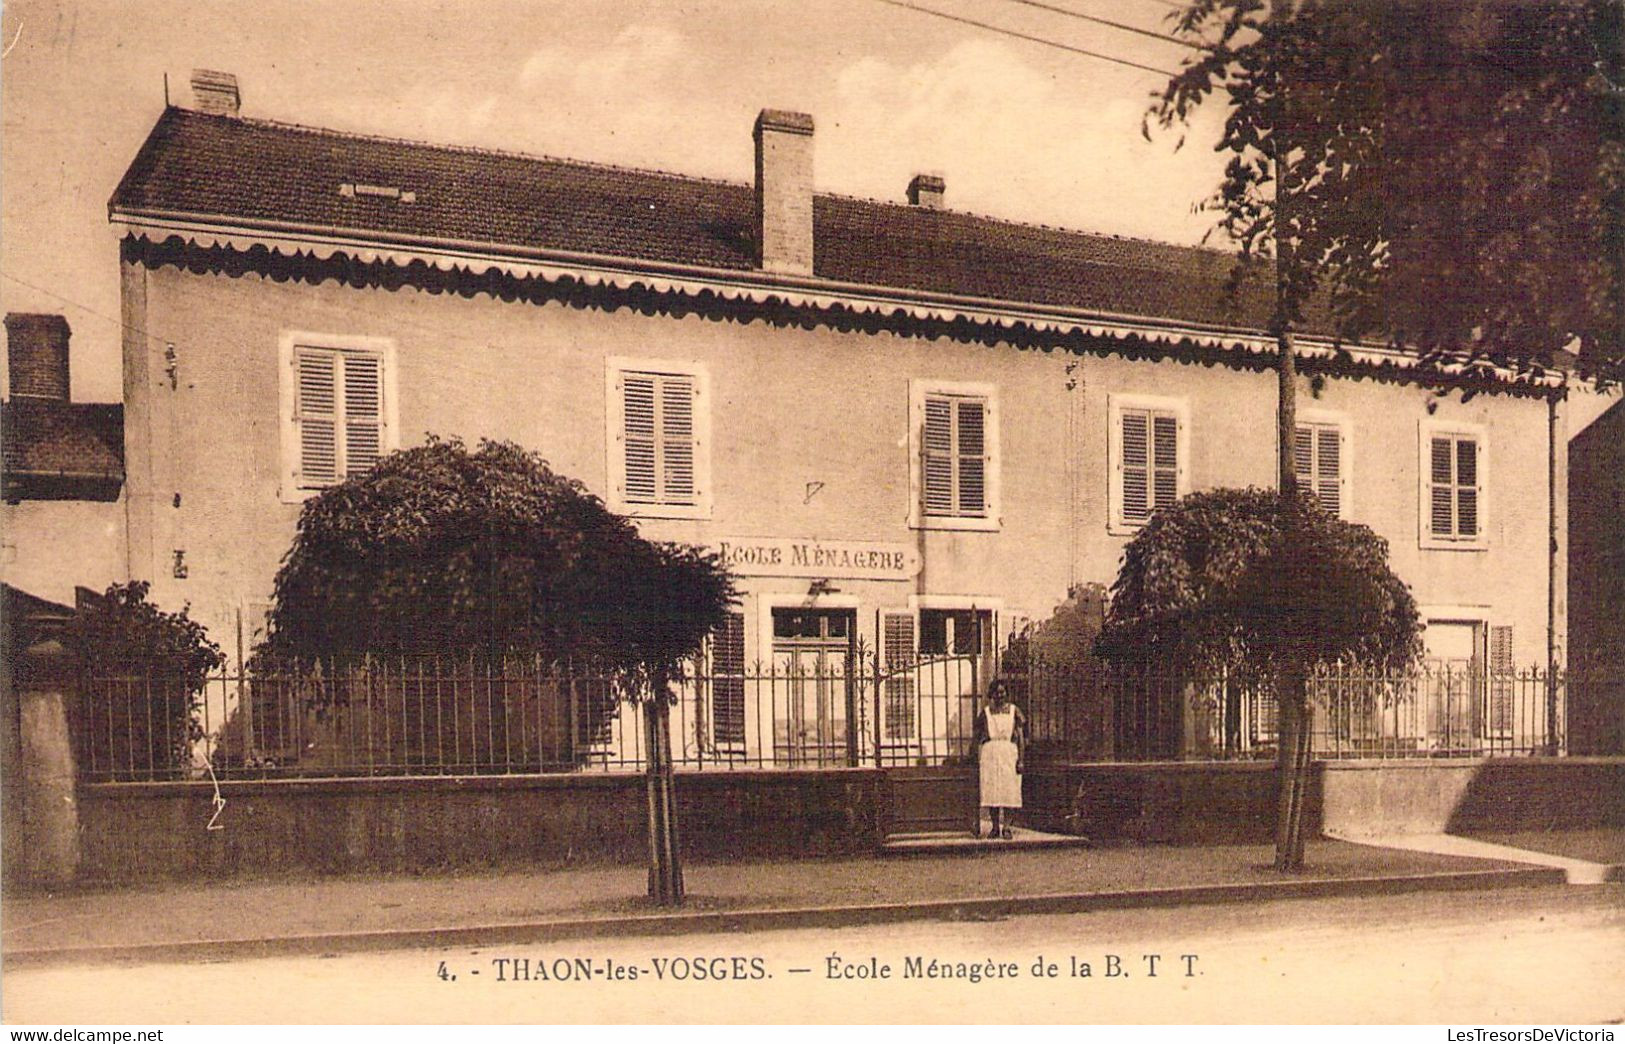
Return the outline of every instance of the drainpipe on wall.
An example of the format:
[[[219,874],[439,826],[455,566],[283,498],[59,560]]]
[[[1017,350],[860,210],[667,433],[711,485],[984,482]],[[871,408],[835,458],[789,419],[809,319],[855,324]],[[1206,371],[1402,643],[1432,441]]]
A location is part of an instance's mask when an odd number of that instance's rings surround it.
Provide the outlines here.
[[[1548,416],[1548,565],[1546,710],[1547,754],[1557,756],[1561,750],[1558,727],[1557,643],[1557,606],[1558,600],[1557,579],[1559,543],[1557,498],[1558,488],[1559,421],[1558,404],[1560,393],[1554,392],[1547,394]]]

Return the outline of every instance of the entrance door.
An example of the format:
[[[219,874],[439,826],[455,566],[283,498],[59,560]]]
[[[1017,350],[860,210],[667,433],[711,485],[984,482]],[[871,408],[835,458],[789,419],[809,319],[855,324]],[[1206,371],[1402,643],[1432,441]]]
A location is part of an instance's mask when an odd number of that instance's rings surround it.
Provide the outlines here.
[[[1480,730],[1484,675],[1484,624],[1478,621],[1428,620],[1424,636],[1429,685],[1427,717],[1430,744],[1434,749],[1470,751],[1477,748]]]
[[[834,766],[851,764],[856,753],[848,727],[853,718],[850,707],[852,689],[849,671],[855,650],[855,609],[774,608],[772,711],[774,722],[775,762],[792,766]]]

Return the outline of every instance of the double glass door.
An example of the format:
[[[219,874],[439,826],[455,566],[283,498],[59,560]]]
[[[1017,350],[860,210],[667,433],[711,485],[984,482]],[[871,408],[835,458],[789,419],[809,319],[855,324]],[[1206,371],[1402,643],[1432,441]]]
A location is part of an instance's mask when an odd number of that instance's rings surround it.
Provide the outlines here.
[[[774,720],[775,762],[796,766],[848,764],[854,750],[848,726],[851,721],[852,677],[856,610],[777,608],[773,610],[772,712]]]

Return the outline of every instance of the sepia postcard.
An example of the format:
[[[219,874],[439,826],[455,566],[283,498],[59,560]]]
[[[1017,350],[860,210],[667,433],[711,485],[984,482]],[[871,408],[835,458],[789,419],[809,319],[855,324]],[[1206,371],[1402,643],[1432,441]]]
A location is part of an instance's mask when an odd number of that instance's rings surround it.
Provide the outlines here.
[[[284,0],[10,0],[0,16],[3,531],[3,1018],[15,1027],[116,1027],[129,1042],[181,1025],[678,1023],[1429,1024],[1478,1042],[1495,1026],[1536,1027],[1524,1040],[1613,1040],[1625,1000],[1625,405],[1620,398],[1621,97],[1618,0],[1336,5],[1212,0]]]

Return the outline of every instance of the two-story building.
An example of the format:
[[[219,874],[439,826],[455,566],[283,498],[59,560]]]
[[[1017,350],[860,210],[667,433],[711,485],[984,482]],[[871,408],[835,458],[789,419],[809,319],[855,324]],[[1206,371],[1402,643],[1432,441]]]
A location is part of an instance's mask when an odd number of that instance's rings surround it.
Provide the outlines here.
[[[235,80],[216,75],[196,79],[197,108],[165,110],[110,200],[122,265],[129,573],[225,635],[240,613],[259,619],[304,498],[428,434],[518,441],[589,487],[651,537],[713,546],[741,579],[742,603],[716,654],[720,661],[797,667],[871,648],[889,657],[984,653],[1023,621],[1046,617],[1076,584],[1112,581],[1124,544],[1159,507],[1199,488],[1273,485],[1276,465],[1274,348],[1264,293],[1224,294],[1232,258],[1217,252],[997,220],[949,209],[941,177],[917,176],[897,203],[816,192],[814,120],[802,114],[764,110],[755,124],[755,179],[735,182],[331,131],[241,116]],[[1549,484],[1547,401],[1489,378],[1472,398],[1440,392],[1404,353],[1373,346],[1336,353],[1328,336],[1302,337],[1298,470],[1326,506],[1379,532],[1426,614],[1429,656],[1457,664],[1546,662],[1550,510],[1564,518],[1562,483]],[[839,699],[810,713],[839,718]]]

